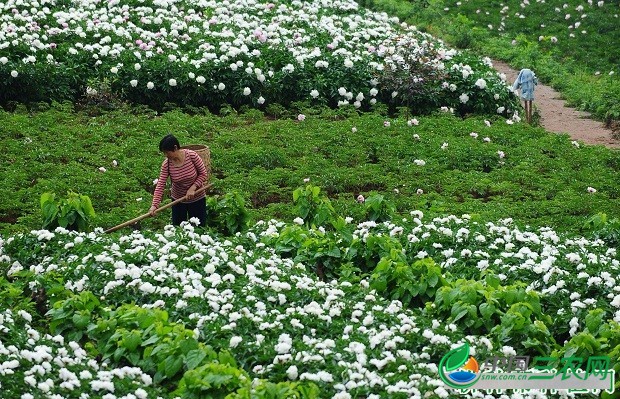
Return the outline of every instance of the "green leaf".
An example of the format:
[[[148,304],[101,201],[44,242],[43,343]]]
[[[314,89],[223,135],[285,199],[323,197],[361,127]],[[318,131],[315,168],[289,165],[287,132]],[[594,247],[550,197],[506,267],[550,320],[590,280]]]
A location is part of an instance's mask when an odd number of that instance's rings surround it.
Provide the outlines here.
[[[487,303],[481,303],[478,308],[483,318],[487,320],[490,320],[494,314],[496,310],[496,308],[493,304]]]
[[[181,356],[172,355],[165,359],[164,361],[165,364],[164,371],[165,376],[169,378],[177,374],[181,369],[183,365],[183,357]]]
[[[501,279],[500,281],[499,277],[494,274],[487,274],[485,278],[485,281],[488,286],[493,288],[498,289],[501,284]]]
[[[90,316],[87,312],[87,314],[81,313],[75,313],[72,318],[72,321],[77,329],[82,329],[88,325],[90,321]]]
[[[141,341],[141,336],[140,331],[134,330],[124,336],[121,344],[131,352],[135,351],[138,346],[140,345]]]
[[[196,349],[188,352],[185,356],[185,360],[186,368],[189,370],[193,369],[201,365],[203,361],[207,356],[206,352],[200,349]]]

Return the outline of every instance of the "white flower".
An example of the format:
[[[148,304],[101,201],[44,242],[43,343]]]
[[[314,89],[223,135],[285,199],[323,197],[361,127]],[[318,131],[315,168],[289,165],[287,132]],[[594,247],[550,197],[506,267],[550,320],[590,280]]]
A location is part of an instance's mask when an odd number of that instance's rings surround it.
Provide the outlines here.
[[[377,95],[378,94],[378,90],[376,88],[372,88],[369,92],[370,96],[374,96],[373,97]]]
[[[399,94],[397,93],[399,92],[395,91],[391,93],[391,97],[394,98]]]
[[[118,162],[115,160],[113,160],[112,163],[113,166],[116,167],[118,166]]]
[[[116,67],[112,67],[110,70],[111,73],[116,74],[118,73],[118,68]]]
[[[427,163],[423,160],[416,159],[415,161],[414,159],[414,163],[418,166],[423,166]]]
[[[138,81],[134,79],[129,82],[132,87],[136,87],[138,83]]]
[[[339,95],[341,96],[345,96],[346,92],[347,94],[346,88],[342,87],[341,86],[338,90]]]
[[[421,195],[425,192],[421,189],[417,189],[416,192],[417,195]]]
[[[415,118],[411,119],[407,121],[408,126],[417,126],[419,125],[419,121]]]
[[[225,88],[226,87],[224,83],[219,83],[217,87],[218,90],[223,91]],[[245,94],[245,89],[244,92]],[[248,89],[249,91],[249,88]]]
[[[487,143],[491,142],[491,139],[488,137],[484,137],[486,138],[483,138],[483,140],[486,144]]]
[[[587,190],[588,193],[596,193],[597,191],[596,189],[592,187],[588,187]]]
[[[257,99],[257,103],[260,105],[264,104],[265,103],[265,99],[261,96]]]
[[[355,133],[357,132],[357,128],[356,127],[352,127],[351,130],[354,134]]]
[[[105,172],[108,170],[104,167],[99,167],[98,169],[99,171],[104,173]]]
[[[497,113],[500,114],[501,114],[505,111],[505,107],[502,106],[497,108]]]
[[[304,220],[302,218],[298,217],[297,217],[292,221],[295,223],[299,225],[303,225],[304,224]]]
[[[190,72],[189,71],[188,76],[190,79],[194,79],[196,77],[194,73],[192,72]]]
[[[137,64],[134,64],[134,69],[137,71],[141,69],[141,65],[139,63],[135,63]]]
[[[238,344],[242,342],[242,337],[238,336],[235,336],[231,338],[229,343],[229,347],[234,348],[238,346]]]
[[[500,159],[506,158],[505,157],[505,153],[503,151],[499,150],[498,149],[497,153]]]
[[[365,199],[363,195],[361,194],[359,194],[356,199],[357,201],[357,202],[361,203],[365,202]]]
[[[490,127],[491,125],[490,121],[486,120],[484,122],[487,127]]]
[[[580,146],[578,142],[576,141],[571,141],[571,143],[574,147],[579,148]]]
[[[469,100],[469,96],[466,94],[464,93],[459,96],[460,103],[466,104]]]
[[[448,143],[444,142],[441,146],[441,149],[444,150],[448,147]]]
[[[303,181],[305,183],[309,183],[310,182],[310,178],[304,178]]]
[[[14,79],[15,78],[18,76],[18,72],[14,70],[11,71],[11,75]]]
[[[311,97],[313,98],[317,98],[319,95],[319,94],[318,90],[315,89],[310,92]]]
[[[354,64],[350,59],[346,59],[344,62],[344,66],[347,68],[351,68],[355,65]]]
[[[245,87],[243,90],[243,95],[245,96],[249,96],[251,93],[251,89],[249,87]]]
[[[177,86],[177,81],[174,79],[169,79],[168,84],[169,82],[169,85],[173,87],[176,86]]]
[[[206,78],[203,76],[198,76],[196,79],[196,81],[200,84],[204,84],[206,82]]]
[[[306,118],[307,117],[303,114],[298,114],[297,119],[299,121],[304,121]]]
[[[154,88],[154,83],[152,82],[148,82],[147,85],[147,89],[151,90],[152,89]]]
[[[0,63],[4,65],[7,63],[8,63],[8,58],[6,57],[0,57]]]
[[[471,132],[470,135],[471,137],[476,138],[478,137],[478,134],[475,132]]]
[[[297,366],[293,365],[286,370],[287,376],[289,379],[290,380],[296,380],[298,376],[298,370]]]
[[[485,80],[481,78],[475,82],[475,85],[479,87],[481,89],[485,89],[487,86],[487,84]]]

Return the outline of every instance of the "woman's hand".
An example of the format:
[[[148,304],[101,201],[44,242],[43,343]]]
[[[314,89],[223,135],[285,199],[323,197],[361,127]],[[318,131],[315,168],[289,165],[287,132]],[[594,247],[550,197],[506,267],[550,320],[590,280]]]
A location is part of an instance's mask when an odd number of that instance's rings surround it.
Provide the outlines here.
[[[189,199],[193,199],[193,198],[195,195],[196,188],[195,185],[192,185],[188,190],[186,194],[186,198]]]
[[[150,216],[155,216],[157,212],[158,207],[157,209],[155,206],[150,206],[148,214],[149,212]]]

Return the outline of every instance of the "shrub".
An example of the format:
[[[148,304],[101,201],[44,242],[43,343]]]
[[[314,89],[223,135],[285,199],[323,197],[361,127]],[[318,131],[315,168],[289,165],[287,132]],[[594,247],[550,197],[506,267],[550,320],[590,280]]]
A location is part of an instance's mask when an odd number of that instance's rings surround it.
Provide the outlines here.
[[[67,199],[57,199],[54,193],[47,192],[42,194],[40,202],[43,218],[43,229],[51,230],[59,226],[70,230],[85,231],[89,228],[90,221],[96,215],[89,196],[78,194],[69,190]]]

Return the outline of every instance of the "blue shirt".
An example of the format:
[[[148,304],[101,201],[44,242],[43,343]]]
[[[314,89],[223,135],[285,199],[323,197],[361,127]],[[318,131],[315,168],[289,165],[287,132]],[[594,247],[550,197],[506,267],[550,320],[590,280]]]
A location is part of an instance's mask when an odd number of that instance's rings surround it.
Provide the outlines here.
[[[538,80],[534,73],[529,69],[522,69],[520,72],[513,85],[513,92],[520,88],[521,90],[521,98],[524,100],[534,100],[534,92],[535,86],[538,82]]]

